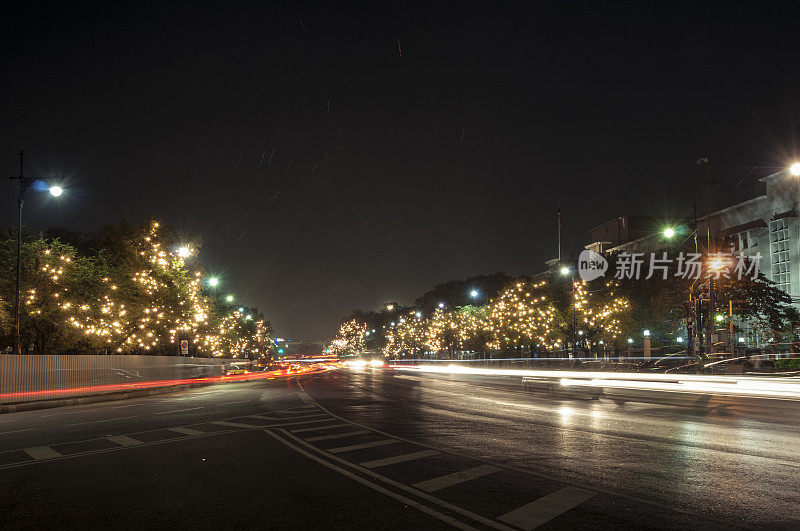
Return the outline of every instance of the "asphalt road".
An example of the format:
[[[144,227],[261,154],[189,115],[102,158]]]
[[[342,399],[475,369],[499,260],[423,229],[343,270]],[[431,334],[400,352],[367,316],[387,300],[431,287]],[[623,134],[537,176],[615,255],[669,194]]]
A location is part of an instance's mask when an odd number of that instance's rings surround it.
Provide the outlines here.
[[[797,528],[800,485],[799,433],[795,402],[773,403],[769,410],[748,404],[695,408],[568,399],[523,392],[515,379],[397,373],[384,369],[330,371],[298,379],[225,384],[147,398],[0,415],[0,527],[7,528],[189,528],[451,528],[469,529],[652,528],[662,529]]]

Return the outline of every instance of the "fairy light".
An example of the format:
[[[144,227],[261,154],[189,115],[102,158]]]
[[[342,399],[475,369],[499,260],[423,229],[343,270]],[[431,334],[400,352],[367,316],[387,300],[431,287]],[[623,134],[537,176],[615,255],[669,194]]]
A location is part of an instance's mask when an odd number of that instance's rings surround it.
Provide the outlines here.
[[[103,277],[93,291],[80,280],[80,268],[90,265],[85,259],[75,256],[75,249],[54,241],[38,254],[37,272],[41,273],[34,283],[45,288],[42,292],[30,287],[24,294],[24,303],[31,317],[45,316],[56,324],[62,319],[66,327],[79,335],[65,340],[99,350],[111,347],[118,353],[146,351],[176,343],[179,339],[188,338],[198,353],[215,356],[231,355],[238,356],[261,351],[271,332],[269,325],[263,318],[251,315],[245,320],[239,312],[220,313],[213,298],[203,295],[202,271],[188,271],[183,255],[166,251],[168,245],[159,234],[160,223],[154,222],[142,230],[141,237],[134,241],[134,269],[129,278]],[[96,295],[80,297],[76,294],[91,291]]]

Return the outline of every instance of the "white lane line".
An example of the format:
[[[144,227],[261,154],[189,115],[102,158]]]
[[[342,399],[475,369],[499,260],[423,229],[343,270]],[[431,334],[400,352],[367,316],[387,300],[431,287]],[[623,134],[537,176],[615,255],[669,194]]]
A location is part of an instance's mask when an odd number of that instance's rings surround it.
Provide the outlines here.
[[[222,406],[235,404],[247,402],[250,400],[240,400],[238,401],[234,401],[225,403],[215,404],[214,405],[218,406]]]
[[[277,420],[292,421],[297,419],[312,418],[317,418],[321,417],[328,416],[327,414],[320,412],[321,413],[316,413],[305,415],[300,415],[288,417],[282,417]]]
[[[94,421],[79,422],[79,423],[66,424],[65,427],[82,425],[99,423],[116,421],[141,417],[141,415],[134,415],[136,416],[131,416],[115,418],[98,420]]]
[[[107,436],[106,438],[110,441],[118,444],[122,446],[134,446],[142,444],[144,442],[125,435],[117,435],[115,436]]]
[[[304,406],[302,409],[298,408],[299,409],[291,410],[278,411],[275,413],[278,413],[294,415],[310,413],[310,408]]]
[[[329,425],[298,429],[291,429],[292,433],[298,433],[314,431],[318,431],[336,428],[345,427],[349,427],[352,425],[345,423],[338,423]],[[329,420],[335,420],[334,418]]]
[[[446,488],[457,484],[488,475],[497,471],[502,470],[498,467],[487,465],[480,466],[441,476],[417,483],[412,486],[427,492],[432,492]]]
[[[283,420],[282,418],[266,416],[262,415],[251,415],[247,417],[249,418],[258,419],[272,421],[278,421]]]
[[[167,411],[163,412],[155,413],[155,415],[159,415],[168,414],[187,411],[202,409],[204,409],[204,407],[200,406],[201,407],[196,407],[183,409]]]
[[[427,450],[380,459],[359,463],[359,465],[369,469],[415,460],[440,454],[440,452],[435,450]]]
[[[48,446],[40,446],[36,447],[32,447],[23,449],[29,456],[36,460],[42,460],[55,458],[62,457],[62,454],[54,450]]]
[[[321,423],[334,421],[335,419],[328,417],[328,418],[317,420],[311,420],[292,422],[288,422],[269,425],[268,427],[276,427],[287,426],[300,425]]]
[[[167,430],[182,434],[191,436],[206,435],[207,433],[202,431],[189,428],[179,427],[173,427],[171,428],[167,428]]]
[[[1,435],[16,433],[28,431],[33,431],[36,429],[34,428],[31,428],[27,429],[23,429],[8,431],[4,432],[0,432],[0,436]]]
[[[356,430],[358,431],[345,432],[331,435],[310,437],[305,439],[306,441],[311,442],[343,438],[363,434],[372,433],[368,430]],[[295,433],[298,431],[294,431]]]
[[[395,439],[385,439],[383,440],[375,441],[352,445],[327,449],[324,451],[331,453],[340,453],[359,450],[363,449],[396,444],[402,441]]]
[[[300,399],[304,402],[309,405],[314,404],[314,400],[304,391],[298,391],[297,393]]]
[[[524,530],[532,530],[581,504],[595,496],[596,492],[572,486],[568,486],[498,517],[498,520],[518,527]]]
[[[473,530],[474,528],[449,516],[424,505],[418,502],[387,489],[377,484],[367,480],[351,472],[329,462],[307,451],[284,439],[268,429],[266,432],[275,439],[286,446],[326,467],[376,491],[392,498],[410,507],[414,508],[462,530]]]
[[[240,423],[225,421],[212,421],[211,424],[233,427],[253,429],[263,428],[264,426],[253,425],[249,424]]]

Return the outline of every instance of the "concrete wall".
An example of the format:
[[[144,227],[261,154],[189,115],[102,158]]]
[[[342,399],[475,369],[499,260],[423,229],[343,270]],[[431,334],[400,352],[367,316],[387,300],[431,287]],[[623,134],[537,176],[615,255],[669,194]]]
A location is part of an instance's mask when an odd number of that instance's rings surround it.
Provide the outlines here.
[[[191,379],[221,375],[224,367],[234,364],[250,367],[251,361],[214,358],[193,358],[173,356],[109,355],[12,355],[0,354],[0,404],[59,398],[113,392],[128,384],[135,388],[136,383]],[[77,388],[82,388],[80,392],[76,394]]]

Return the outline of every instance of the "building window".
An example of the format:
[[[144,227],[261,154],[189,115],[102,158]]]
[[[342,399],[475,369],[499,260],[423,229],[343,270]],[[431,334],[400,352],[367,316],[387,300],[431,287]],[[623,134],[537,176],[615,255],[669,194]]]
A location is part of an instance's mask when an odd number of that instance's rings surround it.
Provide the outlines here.
[[[772,261],[772,280],[776,283],[778,288],[790,294],[790,285],[791,281],[789,253],[789,239],[788,222],[786,218],[771,221],[769,227]]]

